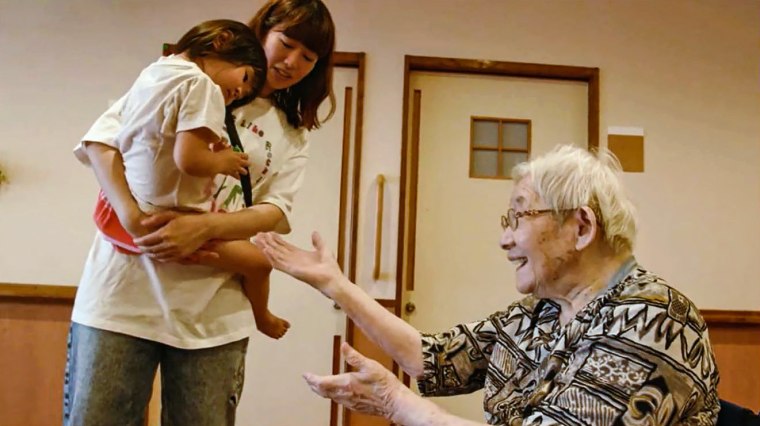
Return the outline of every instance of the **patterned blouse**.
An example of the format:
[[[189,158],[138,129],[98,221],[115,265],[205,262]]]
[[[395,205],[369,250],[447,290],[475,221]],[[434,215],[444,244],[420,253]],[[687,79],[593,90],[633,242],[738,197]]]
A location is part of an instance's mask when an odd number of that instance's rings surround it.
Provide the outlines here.
[[[705,322],[692,302],[657,276],[633,264],[626,275],[585,307],[572,321],[562,327],[559,321],[559,307],[552,301],[527,297],[482,321],[457,326],[444,333],[423,336],[424,373],[417,383],[424,396],[443,396],[467,393],[484,388],[484,410],[488,425],[715,425],[720,405],[716,390],[719,377]]]

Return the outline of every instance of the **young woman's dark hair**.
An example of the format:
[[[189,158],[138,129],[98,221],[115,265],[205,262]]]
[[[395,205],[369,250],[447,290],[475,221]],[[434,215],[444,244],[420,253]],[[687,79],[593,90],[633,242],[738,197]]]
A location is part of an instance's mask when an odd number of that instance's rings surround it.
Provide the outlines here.
[[[192,60],[205,57],[211,57],[222,60],[241,66],[250,65],[253,69],[253,89],[250,96],[235,102],[239,105],[249,102],[258,95],[266,82],[267,74],[267,61],[264,51],[256,34],[245,24],[232,20],[219,19],[204,22],[190,29],[176,44],[173,49],[177,53],[184,53]]]
[[[249,26],[262,42],[273,27],[279,26],[285,35],[298,41],[318,55],[318,59],[312,71],[300,82],[286,89],[274,91],[271,98],[276,107],[284,111],[288,121],[294,127],[304,127],[308,130],[319,128],[322,122],[330,118],[335,110],[335,100],[332,91],[333,55],[335,44],[335,27],[328,9],[320,0],[270,0],[270,2],[261,8],[254,18],[249,22]],[[321,121],[316,114],[320,104],[329,96],[331,107],[328,115]]]

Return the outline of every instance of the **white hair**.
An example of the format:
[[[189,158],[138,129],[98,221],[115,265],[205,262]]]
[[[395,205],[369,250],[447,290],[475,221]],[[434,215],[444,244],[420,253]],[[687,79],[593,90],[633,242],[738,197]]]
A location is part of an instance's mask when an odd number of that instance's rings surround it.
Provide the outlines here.
[[[594,211],[606,242],[617,253],[633,249],[636,233],[635,209],[624,190],[620,177],[621,167],[616,157],[606,149],[600,149],[594,154],[585,149],[571,145],[560,145],[549,152],[529,161],[518,164],[512,170],[512,177],[516,183],[526,177],[530,177],[534,191],[559,217],[568,217],[561,212],[587,206]]]

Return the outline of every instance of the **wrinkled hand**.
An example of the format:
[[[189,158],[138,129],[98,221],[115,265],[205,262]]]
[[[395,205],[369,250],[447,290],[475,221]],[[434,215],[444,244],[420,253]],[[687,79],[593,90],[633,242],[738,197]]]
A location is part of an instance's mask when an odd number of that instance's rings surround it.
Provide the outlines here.
[[[253,241],[262,251],[274,268],[286,273],[310,285],[328,296],[326,291],[328,286],[342,277],[342,272],[335,258],[325,245],[320,235],[316,232],[312,232],[312,243],[315,251],[307,251],[299,248],[283,240],[278,234],[271,232],[257,234]]]
[[[144,226],[152,230],[150,233],[134,240],[137,245],[143,253],[155,260],[165,262],[199,263],[206,259],[218,258],[218,254],[211,251],[211,247],[207,245],[208,237],[205,233],[206,228],[202,215],[182,213],[171,211],[165,211],[154,214],[141,222]]]
[[[342,344],[341,351],[348,364],[358,371],[329,376],[319,376],[309,373],[304,373],[304,378],[313,391],[323,397],[328,398],[352,410],[371,415],[381,416],[392,420],[398,400],[404,392],[411,392],[388,370],[376,361],[366,358],[346,343]]]
[[[248,173],[247,168],[250,164],[247,154],[235,151],[231,148],[227,148],[215,153],[215,157],[217,162],[217,172],[220,174],[227,175],[239,179],[241,175],[245,175]]]

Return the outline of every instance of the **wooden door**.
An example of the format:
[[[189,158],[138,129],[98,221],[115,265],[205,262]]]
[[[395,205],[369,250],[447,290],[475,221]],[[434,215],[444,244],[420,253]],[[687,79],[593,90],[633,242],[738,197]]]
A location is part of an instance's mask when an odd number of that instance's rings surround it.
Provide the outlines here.
[[[397,285],[398,312],[410,310],[405,317],[415,327],[424,331],[442,331],[457,323],[477,320],[507,306],[519,297],[514,288],[514,274],[498,244],[500,233],[499,218],[505,213],[513,184],[511,180],[473,178],[470,173],[471,155],[470,131],[473,118],[517,119],[529,122],[531,156],[544,152],[558,143],[598,146],[598,69],[594,68],[458,59],[407,56],[406,71],[402,159]],[[440,398],[435,401],[454,414],[477,421],[483,421],[482,393],[449,398]]]
[[[343,312],[334,308],[322,295],[300,282],[278,272],[273,272],[271,282],[270,310],[290,321],[292,326],[287,335],[278,342],[256,333],[251,339],[246,366],[246,381],[238,412],[238,423],[262,426],[278,426],[286,424],[316,424],[327,425],[337,421],[335,410],[328,401],[313,394],[303,380],[302,373],[307,371],[323,374],[330,373],[337,356],[337,342],[342,339],[346,326]],[[333,85],[337,106],[334,116],[319,129],[310,133],[310,156],[304,183],[295,200],[292,223],[293,233],[286,238],[295,244],[306,247],[311,245],[311,231],[318,230],[335,253],[340,253],[341,263],[346,264],[355,241],[351,224],[354,215],[353,177],[359,170],[359,164],[354,162],[350,154],[360,148],[361,107],[363,94],[363,54],[337,53]],[[328,111],[324,103],[319,116],[324,117]]]

